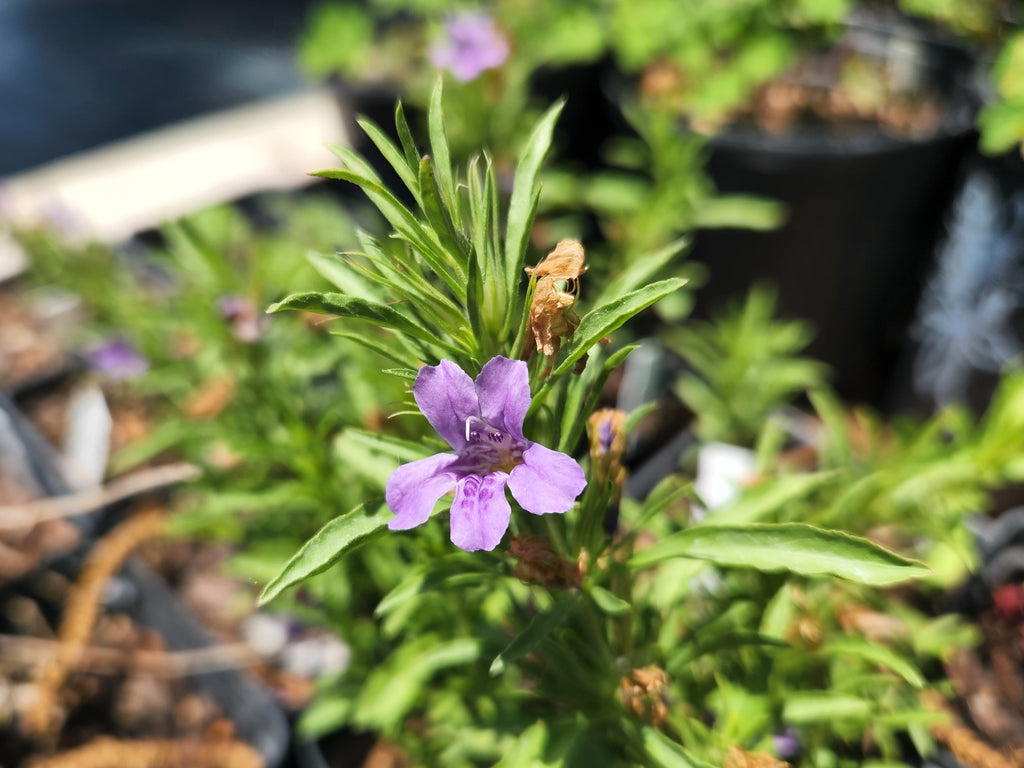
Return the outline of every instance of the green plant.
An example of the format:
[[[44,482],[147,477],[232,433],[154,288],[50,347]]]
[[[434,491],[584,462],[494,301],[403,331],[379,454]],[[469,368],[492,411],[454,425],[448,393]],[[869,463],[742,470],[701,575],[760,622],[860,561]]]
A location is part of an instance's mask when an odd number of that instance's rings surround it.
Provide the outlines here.
[[[812,339],[812,333],[805,322],[793,320],[784,321],[774,318],[776,299],[772,291],[762,287],[753,289],[744,303],[730,307],[720,317],[708,322],[692,322],[670,334],[668,341],[686,360],[693,370],[681,377],[674,388],[678,396],[696,416],[695,430],[702,440],[728,442],[741,445],[752,445],[761,433],[772,410],[789,402],[807,390],[822,386],[827,372],[822,363],[798,355]]]
[[[599,342],[644,308],[684,287],[681,279],[647,282],[672,254],[671,250],[636,259],[575,316],[583,254],[579,244],[562,243],[537,266],[525,269],[538,194],[537,175],[549,147],[557,105],[539,122],[517,168],[509,202],[502,203],[487,156],[462,169],[450,162],[439,89],[430,103],[430,156],[417,150],[400,108],[396,112],[397,143],[371,122],[362,124],[412,196],[408,207],[384,188],[362,156],[338,147],[342,166],[319,174],[357,184],[381,210],[394,228],[389,241],[363,236],[361,253],[335,263],[331,276],[339,292],[303,292],[276,303],[272,311],[308,309],[390,328],[390,336],[372,341],[350,336],[394,361],[393,376],[413,383],[413,400],[395,416],[434,428],[415,441],[349,428],[341,438],[359,446],[358,461],[380,466],[385,496],[328,522],[264,589],[263,601],[333,582],[333,567],[401,545],[415,551],[399,584],[379,602],[364,632],[384,640],[377,646],[362,641],[359,662],[342,678],[324,683],[323,697],[304,722],[312,733],[346,725],[385,734],[420,764],[529,766],[535,764],[704,766],[722,764],[733,750],[772,750],[772,734],[788,722],[803,725],[817,757],[829,749],[841,765],[855,764],[856,741],[875,717],[890,723],[894,735],[930,716],[909,705],[925,682],[908,650],[854,640],[834,643],[818,654],[788,635],[803,613],[827,605],[829,590],[847,582],[861,600],[882,600],[881,588],[926,574],[921,565],[861,538],[803,522],[773,520],[831,479],[831,473],[768,480],[760,498],[744,498],[699,525],[688,519],[689,484],[673,477],[641,504],[622,498],[621,450],[631,418],[595,409],[606,378],[633,348],[604,349]],[[815,700],[856,710],[834,734],[814,725]],[[559,345],[524,344],[525,330],[546,319]],[[870,752],[894,761],[895,738],[880,738]],[[691,585],[710,566],[723,575],[707,590]],[[614,508],[622,512],[614,535],[605,527]],[[576,448],[589,435],[589,456]]]

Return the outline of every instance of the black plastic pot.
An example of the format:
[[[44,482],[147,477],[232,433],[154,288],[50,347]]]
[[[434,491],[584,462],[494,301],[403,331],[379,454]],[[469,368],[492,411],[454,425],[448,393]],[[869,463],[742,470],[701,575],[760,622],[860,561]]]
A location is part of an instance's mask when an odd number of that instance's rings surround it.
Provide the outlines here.
[[[210,695],[234,724],[237,736],[252,745],[261,755],[267,768],[283,766],[288,758],[290,735],[287,719],[269,691],[243,673],[226,671],[197,675],[190,678],[194,685]],[[140,624],[157,631],[169,650],[195,649],[215,644],[215,640],[204,628],[196,616],[181,603],[162,580],[141,559],[131,558],[119,574],[117,610],[128,614]],[[73,578],[81,567],[91,547],[118,516],[116,509],[102,511],[73,519],[82,530],[82,542],[72,550],[49,561],[18,579],[0,584],[0,607],[15,596],[28,594],[54,616],[60,608],[47,599],[43,576],[51,570]],[[62,495],[68,488],[54,451],[17,410],[8,398],[0,395],[0,418],[8,428],[4,433],[16,436],[22,449],[11,447],[26,463],[38,489],[48,495]],[[0,628],[3,624],[3,613],[0,609]]]
[[[873,126],[843,128],[826,124],[804,125],[782,134],[772,134],[753,126],[733,126],[711,141],[708,169],[720,192],[761,195],[781,201],[788,207],[788,218],[780,228],[767,232],[733,229],[700,231],[691,256],[709,267],[710,281],[697,295],[696,315],[705,317],[728,300],[740,300],[755,281],[773,284],[779,288],[779,309],[783,315],[811,320],[818,333],[808,352],[834,367],[837,390],[848,398],[880,405],[907,325],[911,318],[953,190],[962,158],[975,141],[972,125],[976,105],[970,81],[971,61],[961,50],[930,40],[910,37],[923,87],[941,96],[946,114],[934,134],[920,138],[899,138]],[[885,49],[906,30],[881,27],[869,30]]]

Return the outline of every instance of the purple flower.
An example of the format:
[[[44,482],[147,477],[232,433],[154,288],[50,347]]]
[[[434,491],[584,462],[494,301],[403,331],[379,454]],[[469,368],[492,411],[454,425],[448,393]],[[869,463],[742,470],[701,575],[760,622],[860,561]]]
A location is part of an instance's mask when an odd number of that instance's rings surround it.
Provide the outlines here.
[[[780,759],[789,761],[798,757],[801,749],[801,745],[799,737],[799,732],[790,725],[782,732],[774,735],[773,739],[776,756]]]
[[[474,81],[484,70],[499,67],[509,56],[509,45],[507,40],[497,28],[492,18],[481,12],[464,12],[449,17],[445,25],[445,35],[430,48],[430,61],[437,67],[449,70],[456,79],[462,82]]]
[[[234,336],[239,340],[250,344],[262,338],[266,316],[261,314],[253,302],[236,294],[230,294],[220,298],[219,307],[221,316],[232,323]]]
[[[146,372],[149,367],[149,361],[129,342],[120,338],[115,338],[86,352],[84,356],[90,368],[103,375],[113,379],[126,379],[135,378]]]
[[[421,369],[412,388],[415,400],[431,425],[455,451],[439,454],[398,467],[387,482],[386,503],[397,515],[388,525],[393,530],[405,530],[425,523],[439,498],[454,488],[455,494],[450,513],[451,541],[465,551],[491,550],[499,543],[509,525],[511,509],[505,494],[506,485],[522,508],[534,514],[563,513],[569,510],[586,484],[582,468],[572,457],[527,440],[521,431],[531,400],[526,362],[496,356],[485,365],[474,382],[461,368],[447,360]]]

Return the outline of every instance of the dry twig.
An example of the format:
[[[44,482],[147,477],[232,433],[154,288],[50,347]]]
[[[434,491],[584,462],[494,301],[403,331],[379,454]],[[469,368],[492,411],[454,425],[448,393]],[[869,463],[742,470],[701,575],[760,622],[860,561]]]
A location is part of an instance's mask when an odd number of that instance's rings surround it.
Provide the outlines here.
[[[20,505],[0,506],[0,531],[19,530],[31,527],[42,522],[83,514],[144,493],[198,478],[201,474],[200,468],[192,464],[182,462],[142,470],[114,480],[104,486],[72,494],[48,498]]]
[[[133,673],[168,679],[248,667],[262,662],[260,658],[246,643],[232,643],[179,651],[123,650],[98,646],[82,646],[76,658],[68,659],[68,671],[72,670],[100,674]],[[0,666],[6,663],[27,666],[50,664],[60,656],[63,643],[53,640],[0,634]]]
[[[117,572],[128,555],[142,542],[156,534],[164,524],[163,509],[152,507],[127,519],[97,543],[68,594],[58,634],[60,648],[51,662],[39,668],[35,679],[38,697],[26,714],[24,726],[26,732],[40,738],[53,733],[57,726],[59,693],[69,669],[78,667],[86,644],[100,611],[100,600],[108,580]]]
[[[258,752],[251,746],[237,740],[199,741],[161,739],[126,741],[121,741],[106,737],[100,737],[85,745],[32,763],[32,768],[140,768],[263,768],[264,762]]]

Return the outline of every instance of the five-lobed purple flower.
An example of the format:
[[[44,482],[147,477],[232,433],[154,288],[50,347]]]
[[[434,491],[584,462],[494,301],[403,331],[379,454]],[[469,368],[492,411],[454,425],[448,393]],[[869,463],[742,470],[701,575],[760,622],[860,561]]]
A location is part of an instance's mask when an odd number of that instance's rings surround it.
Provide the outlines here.
[[[139,377],[149,369],[149,361],[129,342],[122,338],[114,338],[85,352],[84,356],[91,369],[109,378],[116,379],[129,379]]]
[[[451,16],[446,23],[444,37],[431,46],[430,59],[435,66],[450,71],[458,81],[467,82],[474,80],[487,69],[499,67],[509,56],[509,43],[498,29],[490,16],[480,12],[464,12]]]
[[[438,498],[455,488],[450,514],[451,542],[466,551],[491,550],[500,542],[510,523],[511,508],[505,494],[506,486],[523,509],[534,514],[563,513],[569,510],[586,485],[583,469],[572,457],[525,439],[521,429],[531,402],[527,363],[496,356],[486,363],[475,381],[456,364],[447,360],[421,369],[412,388],[415,399],[426,419],[454,450],[402,465],[390,476],[386,488],[386,501],[396,517],[388,523],[392,530],[410,529],[427,521]]]

